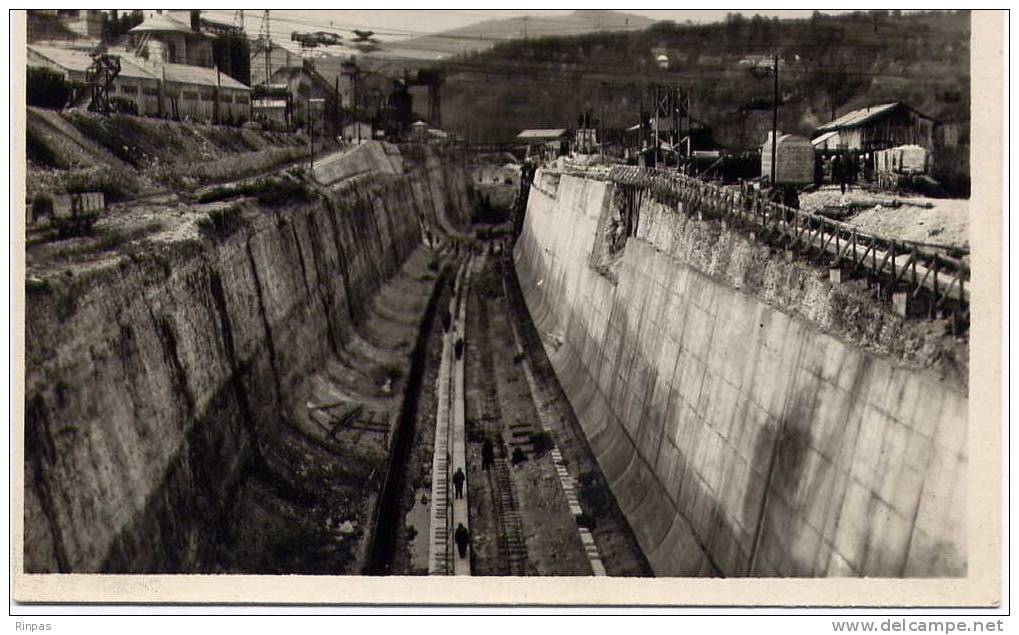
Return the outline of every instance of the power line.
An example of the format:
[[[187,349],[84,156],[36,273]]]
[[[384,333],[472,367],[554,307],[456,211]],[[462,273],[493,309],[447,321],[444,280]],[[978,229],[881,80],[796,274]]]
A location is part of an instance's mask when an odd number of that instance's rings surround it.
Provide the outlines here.
[[[481,22],[476,24],[449,30],[453,32],[438,32],[414,29],[400,29],[393,27],[379,27],[368,25],[332,25],[332,31],[352,31],[356,29],[371,29],[378,35],[388,35],[398,37],[427,37],[439,39],[478,41],[479,35],[462,35],[454,32],[477,28],[486,23]],[[541,24],[557,24],[570,25],[551,29],[551,31],[561,31],[567,34],[610,35],[614,33],[632,33],[647,30],[647,26],[630,27],[614,25],[608,30],[599,29],[595,26],[577,25],[574,20],[552,17],[542,17]],[[313,27],[325,31],[321,22],[313,19],[282,15],[277,15],[276,22]],[[872,42],[858,42],[847,45],[856,48],[887,49],[887,44],[880,40]],[[816,44],[796,44],[786,47],[793,49],[813,48],[818,49],[827,49],[832,46],[832,42],[820,42]],[[720,28],[716,23],[704,25],[677,25],[677,29],[716,30]],[[487,35],[484,40],[505,41],[520,40],[516,35],[508,34],[501,37]],[[802,29],[809,29],[808,22],[796,20]],[[507,18],[502,20],[492,20],[493,23],[514,21],[518,18]],[[529,15],[520,16],[521,21],[526,24]],[[528,27],[528,34],[533,34],[533,29]],[[553,37],[559,33],[548,33]]]
[[[669,76],[681,79],[699,79],[707,73],[719,72],[726,75],[739,71],[742,67],[732,65],[720,64],[707,65],[699,63],[689,71],[669,73]],[[467,70],[477,69],[495,73],[500,72],[505,74],[505,69],[493,66],[491,62],[486,61],[456,60],[443,59],[438,61],[442,66],[453,66]],[[818,50],[829,51],[833,49],[851,50],[872,47],[868,44],[856,43],[840,45],[799,43],[793,46],[793,50],[803,51]],[[617,63],[612,70],[606,70],[604,62],[599,62],[600,75],[615,73],[629,76],[640,70],[631,65]],[[905,78],[908,74],[890,72],[858,71],[847,70],[848,74],[872,77]],[[788,66],[782,71],[795,75],[814,74],[821,71],[823,67],[804,67]],[[554,71],[557,76],[563,75],[560,69],[544,68],[540,66],[530,66],[532,70],[543,72]],[[552,62],[531,62],[535,64],[557,64]],[[578,69],[578,72],[590,72],[590,69]],[[510,37],[506,41],[518,39]],[[286,21],[294,22],[293,18]],[[475,39],[472,37],[463,39]]]
[[[412,59],[387,62],[392,64],[436,63],[451,74],[449,79],[456,81],[458,75],[482,75],[499,77],[508,82],[527,87],[536,83],[567,83],[595,88],[600,84],[631,88],[635,92],[647,83],[654,81],[681,82],[694,85],[722,81],[738,82],[742,94],[760,92],[753,81],[743,76],[747,67],[731,62],[694,63],[681,70],[674,69],[663,73],[649,67],[641,67],[621,60],[589,62],[576,60],[564,68],[562,62],[538,60],[508,61],[497,53],[488,52],[469,59],[445,59],[434,62],[417,62]],[[858,70],[849,67],[836,69],[857,80],[898,79],[909,81],[912,86],[931,86],[944,87],[955,83],[958,78],[937,78],[925,73],[913,75],[908,72]],[[799,42],[782,47],[787,59],[794,52],[854,52],[878,50],[886,47],[871,42],[853,42],[821,43]],[[786,64],[781,71],[795,87],[797,81],[836,70],[831,66]],[[374,30],[379,34],[420,35],[440,39],[477,40],[475,36],[387,28]],[[282,23],[313,26],[323,31],[321,24],[305,18],[282,17],[276,15],[275,25]],[[603,39],[613,34],[597,33],[586,27],[577,28],[583,32]],[[487,40],[512,41],[519,39],[513,36],[501,37],[489,35]],[[268,32],[268,16],[264,16],[262,31]],[[333,25],[332,31],[342,31],[348,27]],[[740,55],[749,56],[755,55],[748,50]],[[330,55],[327,59],[342,59]],[[624,40],[633,36],[623,35]],[[964,70],[963,79],[969,74]],[[376,61],[384,58],[372,57]]]
[[[348,23],[334,24],[325,28],[321,22],[311,19],[277,15],[275,20],[277,24],[282,23],[305,27],[313,27],[319,30],[338,32],[352,32],[356,29],[373,31],[375,35],[409,38],[417,37],[469,41],[480,41],[480,35],[467,35],[455,33],[408,29],[400,29],[392,27],[378,27],[367,25],[355,25]],[[598,31],[595,27],[575,24],[575,21],[561,21],[566,26],[541,29],[550,31],[547,36],[593,33],[632,32],[643,30],[646,26],[633,27],[617,26],[613,25],[608,31]],[[508,34],[500,36],[485,35],[484,41],[509,41],[520,39],[517,35]],[[453,31],[476,28],[484,22],[450,30]],[[556,18],[542,18],[542,24],[556,23]],[[516,18],[506,18],[507,22]]]

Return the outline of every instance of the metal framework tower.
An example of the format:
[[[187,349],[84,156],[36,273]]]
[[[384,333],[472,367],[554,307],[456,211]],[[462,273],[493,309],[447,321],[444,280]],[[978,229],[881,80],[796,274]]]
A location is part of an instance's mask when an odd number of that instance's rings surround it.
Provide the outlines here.
[[[444,73],[438,69],[423,69],[418,70],[415,79],[410,77],[409,73],[405,73],[405,82],[408,86],[426,86],[428,93],[428,109],[427,116],[428,120],[433,126],[441,128],[442,123],[441,112],[441,88],[445,79]]]
[[[90,67],[86,70],[85,79],[91,90],[91,100],[87,110],[109,115],[111,111],[110,96],[110,91],[114,81],[121,71],[120,57],[101,52],[92,54],[93,61]]]
[[[265,83],[267,87],[270,83],[271,69],[271,64],[272,44],[270,26],[270,10],[264,10],[262,15],[258,38],[256,42],[256,50],[263,52],[265,63]]]
[[[654,151],[656,164],[659,159],[659,151],[663,141],[667,142],[678,156],[689,157],[691,152],[691,141],[689,136],[690,120],[690,97],[681,87],[652,84],[648,89],[648,99],[650,103],[649,124],[645,131],[645,138],[650,137],[650,146]],[[682,142],[684,129],[687,133],[685,148],[680,152],[676,147]]]
[[[350,108],[356,121],[356,119],[366,107],[366,91],[362,81],[367,72],[358,68],[355,60],[350,60],[343,63],[341,67],[341,74],[346,77],[350,77],[351,87],[351,103]]]
[[[429,119],[433,122],[436,127],[441,127],[442,123],[441,112],[441,95],[440,88],[442,84],[441,76],[438,82],[429,85],[428,98],[428,113]]]

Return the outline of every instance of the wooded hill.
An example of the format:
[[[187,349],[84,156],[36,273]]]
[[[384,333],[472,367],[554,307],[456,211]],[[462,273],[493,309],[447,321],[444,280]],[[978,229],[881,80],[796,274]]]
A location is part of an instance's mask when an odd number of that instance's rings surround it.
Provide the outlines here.
[[[712,127],[719,143],[731,148],[759,146],[770,127],[773,84],[766,72],[751,71],[777,52],[780,59],[780,130],[808,135],[819,125],[853,108],[900,100],[944,123],[968,124],[970,103],[970,20],[968,11],[910,13],[870,11],[831,16],[816,12],[811,19],[781,20],[730,14],[724,22],[700,25],[661,22],[643,31],[515,40],[498,44],[490,50],[448,61],[443,103],[444,127],[478,141],[507,141],[526,127],[574,127],[581,112],[588,111],[611,127],[626,127],[637,123],[643,87],[652,82],[679,84],[692,94],[692,116]],[[660,55],[668,58],[668,69],[660,68]],[[760,110],[745,110],[749,103]]]
[[[576,10],[568,15],[548,16],[535,16],[529,15],[506,18],[497,18],[442,32],[390,43],[389,49],[397,53],[417,50],[430,51],[446,55],[473,53],[488,50],[500,42],[522,37],[539,38],[550,36],[570,36],[599,31],[637,31],[650,27],[656,21],[639,15],[603,10]]]

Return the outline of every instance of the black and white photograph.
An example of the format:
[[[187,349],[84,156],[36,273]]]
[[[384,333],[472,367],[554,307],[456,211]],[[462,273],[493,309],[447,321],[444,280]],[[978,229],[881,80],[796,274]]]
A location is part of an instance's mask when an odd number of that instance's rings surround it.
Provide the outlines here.
[[[335,580],[493,578],[538,578],[581,591],[599,579],[827,579],[966,583],[977,578],[975,546],[996,548],[989,566],[1001,566],[1000,499],[990,500],[991,528],[971,522],[979,497],[1001,487],[1000,424],[1001,191],[977,188],[981,169],[1001,177],[1001,112],[977,135],[978,117],[1001,106],[1002,75],[977,83],[976,24],[1001,30],[1002,13],[964,10],[282,9],[34,9],[12,13],[23,92],[12,88],[12,134],[23,138],[23,195],[12,201],[12,249],[21,251],[24,277],[10,291],[23,299],[21,381],[11,385],[22,412],[12,417],[14,593],[62,579],[143,578],[201,574],[203,580]],[[800,606],[819,601],[805,589],[785,596]],[[109,590],[74,601],[115,601]],[[752,597],[729,594],[727,604],[754,604]],[[286,601],[312,601],[291,588]],[[977,445],[999,458],[977,460]]]

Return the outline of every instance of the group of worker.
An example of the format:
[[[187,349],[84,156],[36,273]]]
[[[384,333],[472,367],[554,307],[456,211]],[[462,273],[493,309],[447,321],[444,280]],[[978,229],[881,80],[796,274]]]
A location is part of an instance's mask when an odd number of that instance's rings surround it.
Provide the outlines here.
[[[468,530],[461,521],[454,532],[454,541],[456,544],[460,558],[465,558],[470,542],[470,534]],[[466,476],[462,467],[458,467],[454,473],[452,479],[455,490],[455,499],[463,499],[464,484],[466,480]]]
[[[454,532],[454,540],[460,558],[466,558],[470,542],[470,532],[464,524],[459,522]],[[455,499],[463,499],[466,480],[466,475],[462,467],[457,467],[452,477]],[[490,439],[486,439],[482,446],[482,469],[487,471],[494,465],[495,453],[494,445]]]
[[[832,183],[839,185],[841,193],[845,193],[849,186],[857,182],[862,175],[865,179],[870,180],[873,168],[870,154],[859,155],[854,153],[839,153],[829,159],[825,160],[818,157],[818,162],[815,172],[815,179],[816,185],[820,186],[827,171]]]

